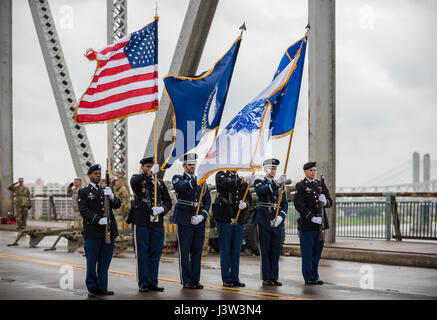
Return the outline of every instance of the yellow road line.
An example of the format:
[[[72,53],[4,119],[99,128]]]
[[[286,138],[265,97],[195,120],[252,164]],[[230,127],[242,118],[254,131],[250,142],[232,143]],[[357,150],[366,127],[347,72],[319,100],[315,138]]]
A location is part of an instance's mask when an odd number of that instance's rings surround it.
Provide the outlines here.
[[[277,299],[305,300],[312,300],[305,298],[281,294],[266,292],[253,290],[236,288],[229,288],[215,285],[211,284],[203,284],[204,287],[210,290],[221,292],[226,292],[259,297],[261,296],[266,298]],[[79,269],[86,270],[86,266],[50,260],[21,256],[13,255],[4,253],[0,253],[0,258],[12,259],[17,260],[37,263],[56,266],[69,265],[74,268]],[[113,270],[109,270],[108,273],[110,274],[123,276],[136,277],[136,274],[128,272],[119,271]],[[173,279],[169,278],[159,277],[160,281],[172,283],[180,285],[180,280]]]

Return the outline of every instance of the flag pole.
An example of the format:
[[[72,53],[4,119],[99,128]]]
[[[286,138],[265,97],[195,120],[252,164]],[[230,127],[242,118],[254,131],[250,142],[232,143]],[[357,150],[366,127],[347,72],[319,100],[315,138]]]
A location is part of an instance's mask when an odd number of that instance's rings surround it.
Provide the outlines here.
[[[200,208],[200,207],[204,192],[206,181],[202,184],[202,186],[201,193],[200,193],[198,205],[196,211],[196,216],[198,215]],[[241,29],[240,38],[245,30],[246,30],[245,22],[239,27],[240,31]],[[215,136],[211,147],[213,146],[216,140],[218,133],[218,128],[215,132]],[[246,190],[246,194],[247,196],[248,189]]]
[[[284,169],[284,174],[286,174],[287,169],[288,165],[289,157],[291,146],[294,130],[293,130],[290,135],[290,137],[288,147]],[[281,187],[277,205],[275,219],[277,218],[279,212],[280,204],[282,200],[283,192],[285,184],[285,182],[281,184]]]
[[[158,153],[157,146],[157,137],[158,133],[157,126],[157,111],[155,106],[155,112],[154,110],[155,115],[154,126],[154,162],[155,166],[158,162],[157,157],[157,151]],[[157,173],[155,173],[154,177],[155,181],[154,186],[154,206],[157,207],[157,183],[158,185],[157,178]],[[158,1],[156,0],[155,5],[155,15],[154,19],[157,20],[159,19],[158,12]]]
[[[290,136],[287,153],[286,160],[284,168],[284,174],[286,174],[288,163],[291,146],[294,130],[293,130],[290,135]],[[279,196],[276,210],[275,219],[276,219],[279,213],[280,204],[282,200],[283,193],[285,182],[281,184],[281,187]],[[308,38],[309,34],[309,30],[311,29],[309,22],[308,21],[308,25],[306,27],[306,32],[304,41],[306,42]],[[301,43],[301,47],[302,49],[302,45]]]
[[[236,216],[233,220],[233,218],[231,218],[231,224],[235,225],[238,224],[238,219],[241,212],[241,209],[239,208]],[[251,187],[251,183],[249,182],[246,189],[242,199],[242,200],[240,201],[245,202],[247,196],[250,188]],[[255,170],[253,170],[252,173],[252,175],[255,175]]]
[[[157,113],[155,108],[154,132],[154,163],[156,166],[157,162],[157,132],[158,134],[157,125]],[[157,173],[155,173],[154,177],[155,181],[154,186],[154,206],[157,207]]]

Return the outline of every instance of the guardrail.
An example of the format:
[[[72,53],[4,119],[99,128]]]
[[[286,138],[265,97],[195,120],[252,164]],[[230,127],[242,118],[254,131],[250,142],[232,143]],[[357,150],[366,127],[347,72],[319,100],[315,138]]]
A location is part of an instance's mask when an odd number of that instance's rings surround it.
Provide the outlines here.
[[[336,193],[336,212],[336,237],[343,237],[383,239],[389,240],[393,238],[398,240],[407,239],[437,240],[437,193],[417,193],[405,192],[403,193]],[[49,221],[70,221],[75,218],[71,206],[71,197],[65,194],[49,195],[36,195],[32,200],[32,208],[30,212],[30,217],[39,218],[38,214]],[[294,186],[287,185],[287,198],[289,202],[289,209],[287,217],[285,233],[291,235],[298,235],[297,220],[300,217],[293,204],[295,190]],[[255,206],[258,200],[252,187],[251,191]],[[215,187],[211,186],[213,198],[215,198]]]
[[[74,214],[72,208],[72,201],[71,197],[66,194],[54,194],[52,195],[40,194],[32,197],[31,201],[32,203],[32,207],[29,212],[29,216],[34,219],[41,219],[51,221],[74,221]]]
[[[398,240],[407,239],[437,240],[437,193],[419,193],[405,192],[403,193],[340,193],[336,194],[337,199],[336,204],[336,237],[345,237],[381,239],[389,240],[393,238]],[[286,234],[294,235],[298,235],[297,222],[299,215],[290,201],[289,212],[287,216]]]

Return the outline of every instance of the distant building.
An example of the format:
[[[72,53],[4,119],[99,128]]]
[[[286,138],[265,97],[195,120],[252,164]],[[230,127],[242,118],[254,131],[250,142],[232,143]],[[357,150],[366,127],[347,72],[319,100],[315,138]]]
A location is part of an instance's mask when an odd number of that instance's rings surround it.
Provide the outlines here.
[[[49,213],[53,217],[53,203],[50,203],[50,196],[53,195],[54,205],[56,209],[57,218],[61,220],[68,220],[73,219],[73,214],[71,201],[70,197],[61,197],[56,195],[67,195],[67,188],[69,184],[50,183],[44,184],[42,179],[38,178],[34,183],[26,183],[26,185],[30,190],[32,198],[32,207],[29,213],[29,219],[40,219],[43,215],[49,218]]]

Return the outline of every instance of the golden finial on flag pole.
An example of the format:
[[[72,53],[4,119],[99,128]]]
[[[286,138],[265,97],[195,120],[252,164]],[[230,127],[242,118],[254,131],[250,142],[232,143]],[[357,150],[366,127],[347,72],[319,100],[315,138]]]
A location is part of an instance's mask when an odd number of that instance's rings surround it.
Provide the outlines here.
[[[155,8],[154,6],[155,10],[155,20],[159,20],[158,11],[158,1],[155,2]]]

